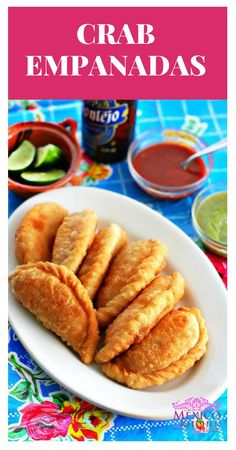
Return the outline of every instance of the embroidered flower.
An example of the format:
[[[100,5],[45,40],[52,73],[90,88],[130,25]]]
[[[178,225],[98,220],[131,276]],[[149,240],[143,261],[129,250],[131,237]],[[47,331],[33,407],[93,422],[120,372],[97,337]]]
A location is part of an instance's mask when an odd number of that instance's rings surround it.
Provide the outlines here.
[[[80,185],[83,180],[84,176],[83,178],[83,175],[76,175],[72,177],[70,181],[70,183],[73,185],[71,186],[76,186]]]
[[[91,177],[92,179],[96,181],[108,178],[109,177],[111,173],[111,169],[107,166],[100,164],[95,164],[91,166],[87,172],[87,176]]]
[[[101,433],[107,429],[110,425],[110,422],[112,418],[112,414],[104,411],[96,407],[85,401],[81,401],[77,399],[73,399],[73,402],[65,401],[61,411],[71,414],[72,420],[68,428],[68,434],[73,438],[79,441],[84,441],[85,439],[97,441],[101,438]]]
[[[89,184],[98,181],[106,179],[110,177],[112,173],[112,168],[108,165],[101,164],[97,163],[90,159],[87,155],[83,155],[83,158],[77,174],[73,176],[70,182],[73,186],[77,186],[81,184]]]
[[[34,440],[49,440],[58,436],[65,437],[67,434],[68,427],[72,420],[72,418],[69,414],[59,411],[59,407],[55,403],[48,401],[44,401],[40,404],[30,404],[20,410],[22,414],[21,422],[19,427],[26,428],[28,435]]]

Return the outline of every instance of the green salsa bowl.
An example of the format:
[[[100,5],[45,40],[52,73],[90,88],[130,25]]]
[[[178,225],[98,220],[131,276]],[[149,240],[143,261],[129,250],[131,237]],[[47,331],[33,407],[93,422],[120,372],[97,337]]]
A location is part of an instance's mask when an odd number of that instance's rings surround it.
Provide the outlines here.
[[[223,256],[227,256],[227,187],[226,183],[221,182],[209,186],[201,191],[196,197],[192,206],[192,220],[194,228],[199,237],[208,248],[212,251]]]

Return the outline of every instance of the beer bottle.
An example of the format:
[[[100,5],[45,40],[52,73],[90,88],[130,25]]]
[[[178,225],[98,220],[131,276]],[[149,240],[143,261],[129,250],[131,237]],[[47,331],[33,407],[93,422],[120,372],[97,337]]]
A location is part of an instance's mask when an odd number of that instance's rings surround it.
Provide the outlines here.
[[[86,100],[83,102],[82,119],[82,144],[85,152],[91,158],[99,162],[108,163],[114,163],[122,160],[126,158],[128,148],[134,136],[134,131],[136,112],[136,100]]]

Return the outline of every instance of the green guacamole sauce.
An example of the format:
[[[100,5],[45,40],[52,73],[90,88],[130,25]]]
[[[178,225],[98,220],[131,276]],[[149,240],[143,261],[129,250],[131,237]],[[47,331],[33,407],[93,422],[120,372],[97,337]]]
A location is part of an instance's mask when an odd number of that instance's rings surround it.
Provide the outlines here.
[[[227,193],[225,192],[213,194],[204,200],[199,206],[196,213],[196,220],[199,226],[206,235],[210,238],[218,242],[227,245]]]

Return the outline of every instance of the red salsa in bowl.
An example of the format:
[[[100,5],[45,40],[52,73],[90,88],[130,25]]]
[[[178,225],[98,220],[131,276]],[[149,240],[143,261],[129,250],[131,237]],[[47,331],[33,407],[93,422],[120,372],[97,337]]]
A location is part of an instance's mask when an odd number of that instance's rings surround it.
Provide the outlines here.
[[[193,154],[203,149],[206,145],[198,137],[185,132],[182,130],[165,130],[161,131],[152,130],[138,137],[131,145],[128,154],[128,163],[131,174],[139,186],[147,192],[156,197],[173,198],[181,198],[190,195],[197,190],[201,188],[210,172],[213,165],[213,159],[212,155],[202,158],[198,158],[191,162],[186,169],[181,168],[180,164]]]

